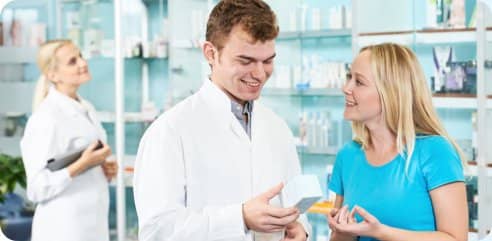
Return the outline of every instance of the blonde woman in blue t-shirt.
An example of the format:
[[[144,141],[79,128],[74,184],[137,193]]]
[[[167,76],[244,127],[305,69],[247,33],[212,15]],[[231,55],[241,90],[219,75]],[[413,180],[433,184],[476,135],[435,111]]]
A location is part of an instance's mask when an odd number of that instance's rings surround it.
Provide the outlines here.
[[[335,209],[328,216],[329,225],[332,231],[331,241],[357,240],[370,241],[376,240],[407,241],[467,241],[468,223],[468,213],[463,171],[463,157],[456,143],[449,137],[432,106],[432,97],[422,70],[415,55],[409,48],[394,44],[381,44],[363,48],[353,63],[350,75],[343,89],[345,96],[344,118],[352,122],[355,136],[353,141],[344,146],[337,156],[329,188],[336,193]]]

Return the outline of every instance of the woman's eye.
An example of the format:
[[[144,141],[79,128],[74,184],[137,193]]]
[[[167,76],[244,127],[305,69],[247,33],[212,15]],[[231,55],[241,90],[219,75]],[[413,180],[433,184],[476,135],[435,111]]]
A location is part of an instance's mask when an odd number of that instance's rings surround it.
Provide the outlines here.
[[[357,86],[363,85],[363,84],[360,80],[356,79],[355,81]]]

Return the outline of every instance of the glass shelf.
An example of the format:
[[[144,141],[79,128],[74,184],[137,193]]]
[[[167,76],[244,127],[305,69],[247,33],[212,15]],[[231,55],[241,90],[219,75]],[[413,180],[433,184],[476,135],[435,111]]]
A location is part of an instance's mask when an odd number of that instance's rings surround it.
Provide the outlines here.
[[[21,113],[30,113],[32,109],[32,94],[34,93],[36,82],[0,82],[0,96],[6,99],[0,101],[0,113],[12,112]]]
[[[61,3],[64,4],[95,4],[104,2],[105,3],[111,3],[114,1],[110,0],[62,0]]]
[[[476,95],[471,94],[449,93],[444,94],[433,94],[433,102],[435,107],[443,109],[445,108],[452,109],[477,109],[477,102]],[[487,108],[492,110],[492,99],[490,95],[487,101]]]
[[[427,29],[402,31],[380,32],[360,33],[358,41],[360,46],[364,46],[386,42],[393,42],[406,45],[413,45],[411,44],[422,45],[447,44],[468,43],[474,44],[477,41],[476,36],[476,28],[463,28],[461,29]],[[492,39],[492,28],[489,26],[487,33],[487,39]]]
[[[325,155],[332,156],[336,155],[337,151],[337,148],[333,147],[321,148],[305,146],[297,146],[297,150],[299,154],[316,155]]]
[[[10,137],[4,136],[0,136],[0,153],[1,153],[13,156],[19,156],[21,155],[19,143],[20,143],[21,137],[19,136],[14,136]]]
[[[47,4],[47,0],[34,0],[36,1],[30,0],[14,0],[6,5],[5,8],[17,8],[15,9],[24,8],[30,8],[37,7],[41,8],[46,6]]]
[[[290,40],[305,39],[328,38],[351,38],[352,30],[350,29],[327,29],[325,30],[316,30],[306,31],[284,32],[280,32],[278,37],[277,40]]]
[[[309,96],[316,97],[314,96],[329,97],[339,97],[343,96],[341,89],[335,88],[312,89],[301,90],[293,89],[268,88],[266,88],[262,90],[262,96],[297,96],[301,97],[305,96]]]
[[[5,46],[1,46],[0,49],[0,64],[20,64],[35,63],[38,49],[37,47],[19,47]]]

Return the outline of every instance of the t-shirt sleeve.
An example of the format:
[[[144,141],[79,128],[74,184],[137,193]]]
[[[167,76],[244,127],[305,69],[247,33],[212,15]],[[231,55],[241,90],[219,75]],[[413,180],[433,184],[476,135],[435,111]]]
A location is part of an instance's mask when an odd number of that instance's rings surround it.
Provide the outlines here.
[[[442,137],[436,137],[429,141],[423,149],[429,152],[427,156],[421,160],[421,166],[423,174],[427,184],[427,188],[429,191],[449,183],[456,182],[460,182],[464,181],[463,167],[459,156],[453,145],[448,141]]]
[[[343,196],[344,193],[342,175],[343,156],[343,151],[341,151],[337,154],[333,170],[333,172],[330,179],[328,188],[332,191],[339,195]]]

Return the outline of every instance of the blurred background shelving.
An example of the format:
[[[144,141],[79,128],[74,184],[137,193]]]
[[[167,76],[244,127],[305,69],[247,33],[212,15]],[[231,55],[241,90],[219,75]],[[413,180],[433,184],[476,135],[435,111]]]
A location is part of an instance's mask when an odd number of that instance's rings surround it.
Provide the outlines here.
[[[492,163],[492,154],[486,147],[492,142],[492,129],[482,124],[492,117],[492,78],[490,68],[492,64],[492,18],[489,10],[474,0],[365,1],[361,0],[266,0],[277,14],[281,32],[276,41],[275,71],[265,87],[260,100],[285,119],[296,138],[298,152],[304,173],[315,174],[319,177],[325,200],[330,199],[327,184],[337,151],[352,138],[350,123],[343,120],[344,97],[341,89],[353,58],[362,46],[384,42],[395,42],[409,46],[416,52],[430,86],[434,93],[433,102],[446,128],[461,146],[469,160]],[[209,74],[209,68],[200,51],[200,44],[204,39],[206,18],[217,0],[125,0],[121,15],[123,46],[123,79],[115,79],[115,25],[113,0],[16,0],[3,10],[0,21],[3,27],[0,48],[0,118],[0,152],[19,156],[18,144],[26,119],[30,115],[32,93],[39,74],[35,62],[37,47],[41,39],[70,38],[79,45],[88,61],[93,80],[81,89],[80,94],[93,103],[108,134],[108,141],[114,150],[116,139],[124,139],[126,234],[118,240],[137,240],[137,222],[134,208],[131,183],[134,158],[142,134],[156,116],[196,91]],[[470,166],[466,173],[469,177],[467,184],[470,213],[470,228],[482,234],[492,225],[492,218],[485,215],[492,213],[491,168],[480,164]],[[320,213],[330,205],[321,203],[308,216],[314,230],[313,241],[326,241],[329,233],[325,218]],[[115,129],[116,117],[116,81],[124,83],[124,136],[117,136]],[[111,219],[112,239],[116,239],[116,188],[111,186]],[[445,19],[457,10],[465,18]],[[452,78],[452,74],[461,74],[458,81]],[[455,7],[453,3],[463,2],[465,6]],[[479,19],[482,9],[484,20]],[[377,14],[382,8],[385,14]]]

